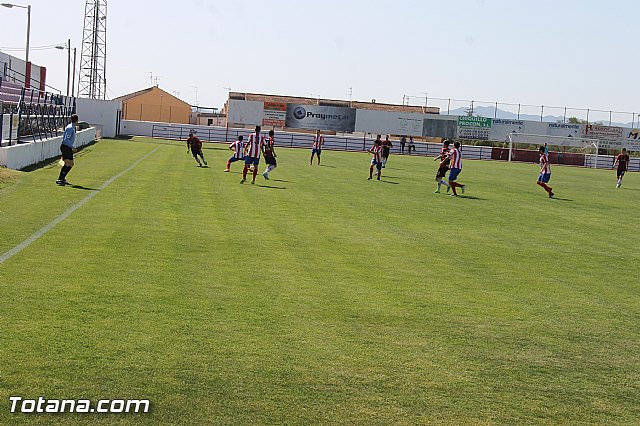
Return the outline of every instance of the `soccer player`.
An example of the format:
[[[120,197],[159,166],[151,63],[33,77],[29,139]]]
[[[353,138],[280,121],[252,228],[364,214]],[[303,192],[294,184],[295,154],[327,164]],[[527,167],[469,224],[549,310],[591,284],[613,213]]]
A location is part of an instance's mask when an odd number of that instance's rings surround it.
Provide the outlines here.
[[[267,167],[266,171],[263,173],[263,177],[267,180],[269,180],[269,173],[277,167],[276,154],[274,148],[274,130],[270,130],[268,133],[268,137],[263,137],[261,144],[262,153],[263,153]]]
[[[200,156],[205,166],[208,165],[203,155],[202,150],[202,142],[196,137],[191,132],[186,142],[187,146],[187,153],[191,152],[194,158],[197,162],[200,168],[202,165],[198,156]]]
[[[401,154],[404,154],[406,144],[407,138],[406,140],[406,136],[402,136],[400,142]]]
[[[223,172],[230,172],[231,163],[245,159],[244,158],[244,147],[243,136],[239,136],[237,140],[229,145],[229,149],[231,149],[234,153],[232,157],[230,157],[226,164],[226,168]]]
[[[374,155],[371,161],[370,170],[370,174],[368,180],[372,180],[373,172],[374,165],[377,169],[377,180],[380,180],[381,176],[382,164],[382,142],[380,139],[380,134],[374,142],[374,145],[368,152]]]
[[[449,169],[450,161],[449,153],[450,149],[450,140],[448,139],[443,142],[443,146],[441,150],[440,155],[435,158],[434,157],[434,161],[440,159],[440,163],[435,179],[437,183],[437,189],[434,193],[440,193],[441,184],[447,186],[447,193],[452,187],[446,182],[444,180]]]
[[[77,152],[77,150],[74,146],[76,139],[76,127],[78,120],[78,115],[74,113],[71,117],[71,123],[66,126],[60,148],[64,165],[61,170],[58,178],[55,183],[61,186],[68,185],[70,183],[66,181],[66,177],[74,165],[73,153]]]
[[[393,146],[390,140],[389,139],[389,135],[386,135],[386,138],[384,142],[382,142],[382,161],[383,163],[382,167],[385,168],[390,154],[390,150]]]
[[[628,169],[628,165],[630,160],[630,158],[627,152],[626,148],[622,148],[621,153],[617,156],[613,165],[613,169],[617,167],[617,176],[618,180],[617,181],[616,188],[620,188],[622,181],[624,175]]]
[[[546,146],[539,146],[540,162],[540,173],[538,179],[537,184],[542,187],[547,191],[549,198],[553,197],[555,195],[552,190],[553,189],[546,184],[550,181],[551,175],[551,171],[547,148]]]
[[[312,165],[313,161],[314,155],[317,155],[317,164],[320,165],[320,159],[321,155],[322,147],[325,141],[323,136],[320,134],[320,130],[318,129],[315,136],[314,136],[312,148],[312,152],[309,165]]]
[[[462,166],[460,148],[460,143],[456,141],[454,144],[454,148],[449,151],[449,155],[451,168],[449,174],[449,184],[454,193],[450,195],[456,197],[458,196],[456,189],[457,187],[461,188],[462,193],[464,193],[466,186],[460,183],[456,182],[457,179],[462,170]]]
[[[255,184],[255,180],[257,175],[258,169],[261,153],[261,140],[260,136],[261,126],[256,126],[254,133],[250,134],[247,143],[245,147],[246,154],[245,159],[245,165],[243,171],[243,177],[240,183],[244,183],[246,180],[246,176],[250,166],[253,166],[253,175],[252,184]]]

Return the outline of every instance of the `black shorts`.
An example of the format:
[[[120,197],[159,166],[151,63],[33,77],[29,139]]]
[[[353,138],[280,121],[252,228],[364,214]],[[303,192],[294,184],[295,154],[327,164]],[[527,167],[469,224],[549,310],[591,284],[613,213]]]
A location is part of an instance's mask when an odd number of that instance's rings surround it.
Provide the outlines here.
[[[445,177],[447,172],[450,169],[447,167],[442,167],[444,168],[439,168],[436,175],[436,178],[443,178]]]
[[[62,158],[65,160],[73,160],[73,149],[67,145],[63,144],[61,144],[60,149],[62,154]]]
[[[619,178],[623,177],[626,171],[627,170],[619,169],[617,171],[617,177]]]
[[[193,149],[192,150],[192,155],[195,157],[199,156],[197,155],[203,156],[202,149],[200,148],[195,148]]]
[[[276,159],[275,157],[271,155],[265,154],[264,156],[265,162],[267,165],[271,165],[276,166],[277,164]]]

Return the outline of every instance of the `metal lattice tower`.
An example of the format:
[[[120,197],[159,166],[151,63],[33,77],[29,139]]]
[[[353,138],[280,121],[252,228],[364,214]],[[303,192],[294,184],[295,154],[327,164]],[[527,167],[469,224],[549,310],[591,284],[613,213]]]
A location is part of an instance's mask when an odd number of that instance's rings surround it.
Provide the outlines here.
[[[86,0],[81,60],[79,74],[78,96],[94,99],[106,99],[106,34],[107,0]]]

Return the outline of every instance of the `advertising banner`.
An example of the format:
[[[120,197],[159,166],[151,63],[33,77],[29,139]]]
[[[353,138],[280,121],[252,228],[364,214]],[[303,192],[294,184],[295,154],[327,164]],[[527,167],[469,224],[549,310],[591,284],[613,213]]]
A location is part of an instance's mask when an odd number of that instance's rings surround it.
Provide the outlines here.
[[[315,130],[317,129],[321,130],[352,133],[355,131],[356,115],[356,110],[351,108],[292,104],[287,104],[285,125],[287,128]]]
[[[228,115],[227,120],[230,125],[238,124],[247,125],[259,125],[262,123],[264,115],[264,106],[263,102],[257,101],[249,101],[230,99],[228,102]]]
[[[477,140],[489,140],[489,135],[492,125],[492,119],[490,118],[469,116],[460,116],[458,119],[458,139]]]
[[[453,120],[442,119],[432,118],[425,118],[423,122],[423,127],[422,136],[425,137],[452,138],[456,138],[457,128],[457,121]]]
[[[355,132],[366,132],[384,134],[412,136],[422,136],[424,114],[417,113],[395,112],[387,111],[358,109],[356,112],[356,119]]]
[[[608,126],[600,125],[590,125],[583,125],[582,132],[582,136],[588,138],[606,140],[610,141],[623,139],[623,128],[619,127]]]
[[[499,141],[497,142],[507,141],[509,133],[524,133],[525,122],[521,120],[497,119],[493,119],[491,128],[489,132],[489,139],[493,141]]]
[[[281,127],[285,127],[286,118],[287,104],[285,103],[265,102],[264,105],[263,126]]]
[[[423,128],[423,120],[421,117],[417,117],[405,114],[399,114],[396,118],[397,129],[395,133],[401,135],[421,135]]]
[[[550,136],[569,137],[581,137],[582,124],[556,123],[547,123],[547,129],[546,134]]]
[[[18,122],[18,114],[14,114],[12,120],[10,114],[3,114],[2,119],[3,120],[2,127],[2,133],[0,136],[0,140],[8,140],[11,138],[14,142],[17,138]]]

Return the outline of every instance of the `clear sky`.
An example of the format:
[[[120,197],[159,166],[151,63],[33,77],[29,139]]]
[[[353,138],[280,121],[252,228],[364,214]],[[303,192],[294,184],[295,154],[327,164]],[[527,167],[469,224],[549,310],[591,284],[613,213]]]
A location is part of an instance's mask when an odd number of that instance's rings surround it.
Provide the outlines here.
[[[324,0],[320,1],[206,0],[108,0],[107,81],[109,98],[150,87],[149,71],[159,78],[159,87],[193,104],[197,101],[202,106],[222,107],[228,90],[347,99],[350,86],[355,100],[401,103],[404,95],[465,99],[640,112],[636,83],[640,78],[640,40],[637,36],[640,25],[640,2],[633,0],[460,0],[456,1],[406,0]],[[32,0],[31,47],[59,44],[70,38],[73,46],[81,46],[85,0]],[[17,47],[21,50],[6,52],[23,59],[26,33],[26,10],[0,8],[0,47]],[[48,83],[64,91],[66,87],[66,51],[51,49],[30,51],[31,61],[48,68]],[[25,5],[27,0],[14,1]]]

